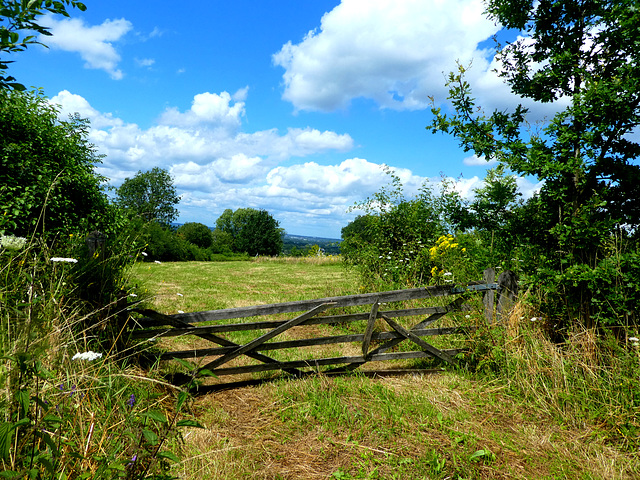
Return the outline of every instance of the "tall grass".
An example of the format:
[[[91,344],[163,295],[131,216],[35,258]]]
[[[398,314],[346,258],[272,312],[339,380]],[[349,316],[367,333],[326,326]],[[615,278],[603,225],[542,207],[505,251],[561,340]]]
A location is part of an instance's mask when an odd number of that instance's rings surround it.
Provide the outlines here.
[[[637,341],[622,342],[611,334],[597,335],[593,329],[574,327],[563,344],[550,341],[547,331],[552,328],[551,321],[535,315],[525,296],[514,308],[506,324],[481,329],[473,340],[474,349],[468,358],[471,369],[490,380],[505,384],[510,391],[540,412],[554,417],[558,422],[577,428],[599,427],[598,434],[622,449],[637,452],[640,445],[640,390],[637,385],[640,380],[640,352]],[[628,337],[637,337],[637,332],[629,332]]]
[[[127,365],[126,358],[114,349],[121,303],[116,303],[113,289],[126,288],[125,267],[129,258],[129,251],[112,256],[101,252],[91,257],[70,242],[52,247],[38,241],[3,237],[0,259],[0,463],[3,478],[147,478],[168,478],[169,463],[178,459],[170,450],[177,435],[176,426],[196,423],[178,419],[179,412],[185,405],[186,395],[175,392],[158,379],[149,379],[137,369]],[[75,251],[78,258],[53,255],[68,255]]]

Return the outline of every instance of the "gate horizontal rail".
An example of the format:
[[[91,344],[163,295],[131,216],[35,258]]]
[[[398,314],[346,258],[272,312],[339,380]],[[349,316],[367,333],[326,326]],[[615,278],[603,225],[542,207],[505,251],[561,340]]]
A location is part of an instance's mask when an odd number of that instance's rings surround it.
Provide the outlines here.
[[[304,375],[300,368],[316,369],[330,365],[344,365],[338,370],[351,370],[368,362],[435,357],[449,363],[455,363],[454,357],[461,349],[440,350],[423,339],[440,335],[465,335],[475,330],[473,326],[426,328],[450,312],[467,311],[471,308],[463,302],[470,294],[484,293],[485,315],[493,317],[494,303],[498,306],[498,316],[508,301],[513,301],[517,287],[514,274],[505,271],[494,283],[495,274],[488,268],[482,281],[461,285],[434,286],[273,304],[167,315],[148,309],[132,309],[144,317],[134,321],[136,326],[129,332],[129,339],[138,340],[193,335],[214,343],[216,347],[162,353],[159,358],[163,360],[191,358],[218,357],[192,372],[195,377],[206,370],[218,376],[282,370],[295,375]],[[263,352],[356,342],[362,342],[362,355],[282,361],[267,356]],[[367,321],[364,333],[346,334],[289,340],[271,341],[275,337],[296,326],[346,324]],[[453,295],[459,296],[448,305],[387,310],[380,309],[383,305]],[[198,323],[292,313],[305,312],[289,320],[259,321],[198,326]],[[264,334],[242,346],[217,334],[256,330],[267,330]],[[370,312],[345,313],[329,315],[324,314],[325,310],[371,305]],[[427,316],[409,329],[397,323],[393,318]],[[240,356],[250,357],[262,363],[252,365],[228,366],[228,362]],[[406,340],[419,348],[415,351],[387,352]],[[374,332],[374,324],[380,321],[387,324],[390,331]],[[372,341],[376,346],[370,350]]]

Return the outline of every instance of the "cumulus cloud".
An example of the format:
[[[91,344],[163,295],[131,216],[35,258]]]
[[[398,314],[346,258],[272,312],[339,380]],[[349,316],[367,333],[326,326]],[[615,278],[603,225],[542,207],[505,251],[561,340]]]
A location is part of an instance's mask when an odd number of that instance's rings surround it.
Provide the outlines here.
[[[51,47],[66,51],[79,53],[85,64],[85,68],[105,70],[113,79],[120,80],[123,76],[123,72],[117,67],[121,58],[112,43],[121,40],[132,28],[132,24],[125,19],[105,20],[101,25],[89,26],[83,20],[76,18],[67,18],[59,20],[52,16],[48,16],[41,22],[44,26],[49,27],[52,36],[46,38],[46,44]]]
[[[496,159],[487,160],[484,156],[480,157],[476,155],[472,155],[464,158],[463,160],[463,164],[469,166],[480,166],[485,167],[495,165],[498,163]]]
[[[77,94],[73,94],[65,89],[50,99],[50,103],[58,106],[61,118],[66,119],[71,115],[78,113],[81,118],[90,119],[93,129],[99,129],[107,127],[114,127],[123,125],[122,119],[114,118],[111,113],[103,114],[94,109],[85,98]]]
[[[247,89],[242,89],[240,94],[236,93],[233,98],[229,93],[225,91],[219,94],[211,93],[207,92],[195,95],[191,107],[188,111],[181,113],[177,108],[173,107],[166,109],[159,119],[159,123],[164,125],[187,126],[201,125],[205,124],[215,126],[230,128],[235,128],[240,126],[242,117],[245,112],[245,102],[240,100],[246,98]]]
[[[341,4],[323,16],[319,29],[309,32],[300,43],[287,42],[273,57],[274,64],[285,68],[283,98],[293,103],[296,109],[328,111],[347,107],[352,99],[360,97],[372,99],[384,108],[405,109],[423,109],[429,104],[429,95],[444,97],[444,74],[455,69],[455,60],[467,65],[472,59],[485,70],[488,65],[488,53],[476,47],[497,32],[500,28],[481,14],[486,7],[481,0],[408,0],[401,2],[393,0],[343,0]]]
[[[63,91],[51,99],[59,105],[61,118],[75,112],[91,120],[90,139],[105,156],[97,171],[111,179],[111,184],[117,186],[127,177],[157,166],[169,169],[181,199],[180,205],[181,221],[198,221],[212,226],[226,208],[236,209],[242,207],[264,208],[274,215],[290,233],[304,233],[333,238],[358,212],[347,213],[349,207],[378,191],[391,180],[381,165],[360,157],[350,157],[334,162],[321,162],[322,154],[328,152],[346,152],[353,148],[354,141],[348,134],[312,128],[290,128],[284,133],[275,129],[253,132],[238,131],[243,127],[237,125],[245,106],[231,114],[235,104],[232,95],[225,93],[196,95],[191,109],[175,117],[176,124],[169,123],[170,117],[162,117],[165,123],[144,128],[95,109],[82,96]],[[429,180],[405,168],[395,168],[394,172],[400,179],[408,196],[414,195],[425,181],[436,187],[440,179]],[[457,181],[456,188],[466,197],[483,183],[478,177]],[[531,192],[540,187],[524,179],[517,179],[522,191]],[[230,119],[234,128],[211,128],[211,125],[224,125]],[[305,156],[317,155],[311,160],[301,161]],[[238,98],[246,98],[247,91],[239,94]]]

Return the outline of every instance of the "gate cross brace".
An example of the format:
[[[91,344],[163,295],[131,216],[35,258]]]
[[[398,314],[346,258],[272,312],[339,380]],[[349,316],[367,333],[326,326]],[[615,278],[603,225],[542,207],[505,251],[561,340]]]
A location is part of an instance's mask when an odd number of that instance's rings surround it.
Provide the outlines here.
[[[405,338],[390,340],[376,348],[366,354],[364,364],[366,359],[376,354],[381,353],[397,345],[406,339],[405,335],[397,330],[396,331]],[[423,328],[428,325],[433,323],[448,313],[448,312],[434,313],[421,322],[413,326],[410,330],[415,330]],[[459,309],[464,301],[464,297],[459,297],[448,305],[447,304],[448,309]],[[352,368],[356,368],[362,364],[354,364]],[[454,361],[445,360],[446,362],[455,363]],[[385,317],[385,319],[388,324],[388,320]],[[435,347],[430,346],[430,347],[435,349]]]
[[[149,309],[135,309],[135,311],[144,315],[150,318],[165,322],[170,325],[177,327],[191,328],[194,326],[189,323]],[[239,345],[222,337],[209,333],[198,333],[197,336],[222,346],[231,347],[239,347]],[[257,352],[248,352],[247,356],[266,363],[279,363],[276,359]],[[296,376],[304,376],[303,372],[295,368],[285,369],[286,372]]]
[[[252,351],[259,346],[279,334],[299,324],[332,306],[336,304],[335,302],[327,302],[319,305],[307,312],[292,319],[267,333],[248,343],[218,358],[198,369],[198,372],[207,369],[212,370],[221,365],[243,354],[256,358],[256,353]],[[271,358],[269,363],[278,361]]]
[[[431,345],[423,340],[415,334],[406,329],[390,318],[384,315],[380,315],[394,330],[405,338],[414,342],[425,351],[451,364],[455,365],[456,363],[453,357]]]

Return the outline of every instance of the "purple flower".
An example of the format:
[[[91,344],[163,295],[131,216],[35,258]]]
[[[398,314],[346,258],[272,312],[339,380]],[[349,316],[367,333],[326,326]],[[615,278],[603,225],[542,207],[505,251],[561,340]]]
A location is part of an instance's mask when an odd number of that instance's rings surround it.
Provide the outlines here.
[[[134,454],[130,461],[127,465],[127,467],[134,465],[137,459],[137,454]]]
[[[129,407],[133,407],[135,403],[136,399],[134,394],[132,393],[129,398],[127,402],[126,402]]]

